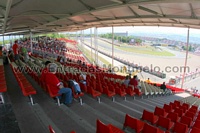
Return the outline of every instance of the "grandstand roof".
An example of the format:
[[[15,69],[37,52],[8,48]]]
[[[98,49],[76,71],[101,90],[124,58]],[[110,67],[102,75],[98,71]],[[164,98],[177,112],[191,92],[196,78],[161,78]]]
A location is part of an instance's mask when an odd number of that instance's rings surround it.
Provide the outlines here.
[[[200,28],[200,1],[196,0],[55,0],[0,0],[0,34],[13,34],[17,32],[22,34],[31,30],[33,32],[43,32],[41,33],[50,32],[75,31],[85,29],[92,27],[99,27],[122,26],[160,26]]]

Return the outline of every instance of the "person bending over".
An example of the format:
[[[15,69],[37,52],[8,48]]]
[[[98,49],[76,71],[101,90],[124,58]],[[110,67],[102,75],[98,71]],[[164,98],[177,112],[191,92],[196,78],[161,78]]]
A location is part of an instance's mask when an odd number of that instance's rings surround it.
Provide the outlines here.
[[[46,84],[50,85],[52,87],[50,87],[52,94],[58,94],[62,95],[63,94],[65,95],[64,104],[68,105],[66,106],[70,106],[70,105],[72,102],[72,92],[70,88],[66,88],[64,87],[62,82],[60,82],[58,78],[57,78],[55,74],[57,70],[57,65],[54,63],[50,63],[48,66],[48,71],[50,71],[46,74],[45,79]],[[61,96],[58,97],[61,99]]]

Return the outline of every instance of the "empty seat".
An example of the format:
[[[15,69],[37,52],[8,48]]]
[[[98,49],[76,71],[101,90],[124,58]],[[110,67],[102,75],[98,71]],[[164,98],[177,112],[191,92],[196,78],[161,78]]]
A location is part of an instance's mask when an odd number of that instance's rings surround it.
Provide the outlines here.
[[[171,105],[164,104],[163,110],[164,108],[165,112],[170,113],[168,112],[172,112],[172,110],[173,110]]]
[[[155,124],[158,120],[158,116],[154,115],[154,113],[144,110],[143,113],[142,118],[140,118],[149,122],[151,122],[151,124]]]
[[[192,105],[191,109],[193,109],[197,111],[198,109],[198,107],[194,105]]]
[[[178,107],[182,105],[181,104],[180,101],[175,100],[174,102]]]
[[[164,131],[163,131],[158,128],[153,126],[146,123],[144,124],[144,128],[142,132],[143,133],[164,133]]]
[[[176,133],[187,133],[188,131],[188,126],[185,124],[179,123],[181,122],[176,122],[172,131]]]
[[[193,129],[195,127],[199,129],[200,129],[200,120],[196,120],[193,126]]]
[[[176,122],[179,120],[178,114],[173,112],[171,112],[167,115],[167,119],[168,117],[171,121]]]
[[[199,113],[196,119],[196,120],[200,120],[200,115]]]
[[[124,129],[127,127],[129,127],[135,130],[136,133],[140,133],[142,130],[144,126],[144,122],[141,121],[137,119],[130,116],[131,115],[126,114],[125,119],[124,125]]]
[[[199,129],[195,127],[193,127],[190,133],[200,133],[200,129]]]
[[[183,110],[178,108],[177,107],[174,111],[174,113],[177,113],[179,117],[182,117],[183,113]]]
[[[191,112],[187,112],[186,111],[185,116],[189,117],[193,120],[195,115],[196,114]]]
[[[188,111],[196,114],[197,110],[194,108],[190,108]]]
[[[177,107],[178,106],[174,103],[170,102],[169,106],[170,104],[172,108],[172,109],[176,109]]]
[[[185,103],[184,103],[181,105],[187,108],[187,110],[188,110],[190,106],[189,104]]]
[[[189,127],[190,127],[192,123],[192,119],[191,118],[186,116],[182,116],[180,122],[187,125],[189,129]]]
[[[155,115],[160,116],[166,117],[168,113],[165,112],[165,110],[156,106],[154,113]]]
[[[160,116],[157,123],[157,126],[160,126],[168,130],[170,130],[174,124],[175,123],[171,122],[172,121],[168,118],[164,118],[163,116]]]
[[[107,124],[105,124],[99,120],[97,118],[96,125],[97,123],[96,133],[124,133],[124,131],[116,127],[111,124],[105,125]]]

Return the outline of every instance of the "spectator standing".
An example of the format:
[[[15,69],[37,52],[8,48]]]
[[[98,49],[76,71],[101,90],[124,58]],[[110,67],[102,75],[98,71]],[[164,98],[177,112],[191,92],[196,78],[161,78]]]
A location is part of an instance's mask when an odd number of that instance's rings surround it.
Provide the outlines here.
[[[14,55],[14,59],[16,63],[17,61],[19,64],[19,47],[17,43],[19,41],[15,40],[15,42],[12,47]]]

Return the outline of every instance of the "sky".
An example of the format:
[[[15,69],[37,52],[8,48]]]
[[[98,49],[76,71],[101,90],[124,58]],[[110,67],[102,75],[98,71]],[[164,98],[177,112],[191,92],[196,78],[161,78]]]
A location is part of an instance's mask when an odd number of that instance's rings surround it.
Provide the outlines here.
[[[126,26],[122,27],[114,27],[114,33],[124,33],[128,32],[128,35],[139,36],[157,37],[160,38],[166,38],[170,40],[175,40],[185,42],[187,41],[187,38],[188,28],[184,28],[170,27],[163,27],[143,26],[139,26],[135,27],[131,26],[127,27]],[[200,44],[200,30],[198,29],[191,29],[190,27],[189,32],[189,42],[192,43]],[[103,28],[98,28],[98,34],[111,33],[112,33],[112,27],[107,27]],[[90,34],[90,29],[88,29],[84,31],[84,34]],[[94,32],[94,30],[91,31]]]
[[[168,39],[181,41],[186,42],[187,38],[187,33],[188,29],[186,28],[167,27],[163,27],[159,26],[160,27],[150,26],[139,26],[135,27],[131,26],[125,26],[121,27],[114,27],[114,32],[117,33],[124,33],[128,32],[128,35],[138,36],[142,36],[159,37],[166,38]],[[198,43],[200,39],[200,30],[198,29],[190,29],[190,42],[194,43]],[[98,28],[98,34],[108,33],[112,33],[112,27],[104,27],[102,28]],[[90,34],[90,29],[86,29],[88,30],[84,30],[84,34]],[[5,40],[10,39],[7,37],[5,37]],[[92,31],[94,34],[94,30],[92,27]],[[3,40],[1,36],[0,39],[1,40]],[[81,33],[79,32],[78,32],[79,34]]]

